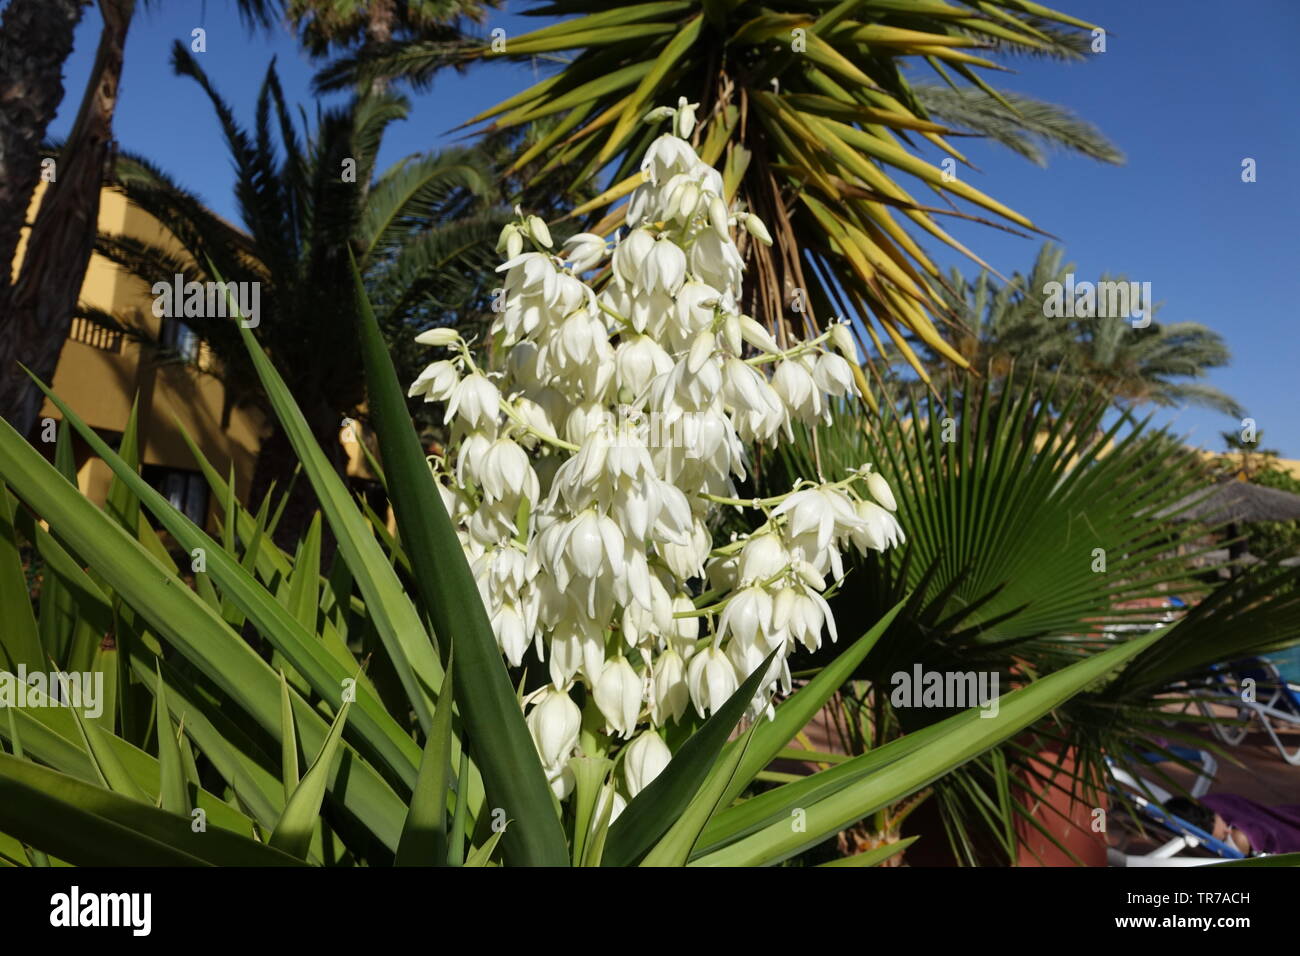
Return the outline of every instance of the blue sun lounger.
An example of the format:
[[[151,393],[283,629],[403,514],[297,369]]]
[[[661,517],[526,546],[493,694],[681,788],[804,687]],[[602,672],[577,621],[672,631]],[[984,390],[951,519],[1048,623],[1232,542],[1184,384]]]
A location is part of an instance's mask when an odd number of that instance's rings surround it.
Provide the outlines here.
[[[1282,726],[1300,729],[1300,686],[1285,679],[1274,663],[1262,658],[1249,658],[1215,668],[1210,677],[1196,692],[1201,710],[1208,718],[1213,716],[1211,705],[1215,703],[1236,708],[1240,724],[1234,725],[1217,722],[1211,725],[1213,730],[1224,742],[1235,746],[1246,736],[1251,721],[1257,720],[1268,735],[1282,758],[1290,765],[1300,766],[1300,742],[1289,752],[1278,732]],[[1254,692],[1250,696],[1245,693],[1248,688]]]
[[[1108,759],[1115,789],[1123,788],[1124,796],[1135,805],[1146,822],[1159,829],[1170,838],[1148,854],[1125,854],[1113,848],[1108,851],[1108,862],[1113,866],[1148,867],[1200,866],[1231,859],[1242,859],[1246,856],[1235,846],[1220,840],[1196,825],[1163,808],[1174,795],[1145,778],[1136,776]],[[1193,798],[1203,796],[1212,784],[1217,765],[1211,753],[1183,747],[1168,747],[1169,752],[1200,765],[1201,769],[1190,791]],[[1216,855],[1209,857],[1183,855],[1185,851],[1201,847]],[[1164,753],[1143,754],[1144,762],[1155,763],[1167,759]]]

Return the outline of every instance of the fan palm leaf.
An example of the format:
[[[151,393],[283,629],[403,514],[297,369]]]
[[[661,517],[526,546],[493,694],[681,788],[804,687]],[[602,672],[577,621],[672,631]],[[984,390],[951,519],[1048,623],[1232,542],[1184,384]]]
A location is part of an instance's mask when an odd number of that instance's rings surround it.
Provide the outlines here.
[[[1095,807],[1106,779],[1104,757],[1126,758],[1163,747],[1152,740],[1205,742],[1194,733],[1205,717],[1170,711],[1190,681],[1217,662],[1277,649],[1300,640],[1300,570],[1267,569],[1215,591],[1204,563],[1211,525],[1170,521],[1167,512],[1204,492],[1206,467],[1197,453],[1127,413],[1107,427],[1108,397],[1064,380],[1027,378],[1024,389],[999,391],[995,380],[965,378],[940,396],[882,404],[881,415],[838,413],[834,425],[800,433],[791,448],[768,459],[757,494],[780,493],[796,475],[818,469],[832,480],[871,460],[894,488],[907,541],[901,553],[873,556],[854,568],[832,603],[837,619],[853,626],[912,594],[855,676],[863,683],[846,688],[846,708],[860,719],[855,746],[867,750],[936,722],[951,710],[894,706],[890,698],[896,675],[920,665],[925,672],[994,674],[1002,688],[1047,674],[1164,624],[1169,594],[1197,605],[1177,628],[1187,637],[1141,654],[1119,679],[1074,698],[1020,737],[935,784],[935,796],[957,857],[968,862],[1015,859],[1022,841],[1009,821],[1036,830],[1043,824],[1026,812],[1028,798],[1056,788]],[[1061,755],[1059,775],[1049,781],[1041,772],[1044,750]]]

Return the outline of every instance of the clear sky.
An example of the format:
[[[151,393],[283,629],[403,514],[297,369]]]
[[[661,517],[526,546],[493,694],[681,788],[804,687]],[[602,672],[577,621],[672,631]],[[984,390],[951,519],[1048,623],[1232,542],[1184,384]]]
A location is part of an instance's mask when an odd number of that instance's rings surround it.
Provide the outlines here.
[[[1296,315],[1300,294],[1300,184],[1290,166],[1300,154],[1300,61],[1293,48],[1300,31],[1300,0],[1058,0],[1055,6],[1107,28],[1106,51],[1078,64],[1018,58],[998,85],[1067,106],[1100,127],[1128,156],[1120,168],[1058,153],[1043,170],[995,145],[965,139],[961,144],[980,172],[961,171],[964,179],[1017,210],[1060,239],[1080,278],[1096,279],[1104,271],[1151,283],[1162,321],[1199,321],[1222,333],[1234,355],[1231,366],[1213,373],[1209,382],[1237,398],[1265,434],[1263,444],[1300,459],[1300,342]],[[202,196],[214,210],[234,220],[231,167],[210,106],[194,81],[173,76],[168,63],[171,44],[201,26],[208,32],[203,65],[244,123],[250,121],[258,86],[273,55],[290,101],[309,105],[313,65],[284,31],[250,35],[235,15],[231,0],[162,0],[138,15],[129,38],[116,129],[123,148],[143,153]],[[526,65],[491,64],[440,79],[430,93],[414,95],[410,120],[391,129],[381,163],[451,142],[453,127],[542,75]],[[976,225],[955,223],[949,230],[1003,273],[1029,269],[1040,243]],[[101,21],[91,10],[80,29],[67,73],[65,100],[51,132],[62,137],[71,125],[94,54]],[[1160,416],[1197,445],[1219,448],[1218,432],[1240,425],[1222,414],[1194,408]],[[530,5],[514,0],[490,15],[485,29],[501,26],[515,36],[540,24],[512,13]],[[966,263],[931,240],[922,244],[945,266]],[[1240,165],[1247,156],[1257,161],[1257,182],[1242,183]]]

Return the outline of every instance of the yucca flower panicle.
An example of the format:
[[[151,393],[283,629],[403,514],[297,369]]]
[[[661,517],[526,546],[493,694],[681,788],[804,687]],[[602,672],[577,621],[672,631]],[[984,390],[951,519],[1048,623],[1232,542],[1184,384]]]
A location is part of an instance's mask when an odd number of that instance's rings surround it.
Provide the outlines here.
[[[683,101],[646,117],[672,126],[652,142],[643,161],[644,182],[629,195],[625,231],[611,239],[581,232],[555,248],[546,222],[522,212],[501,233],[503,303],[488,332],[492,348],[475,350],[450,329],[429,330],[417,341],[447,351],[418,376],[409,393],[445,403],[452,437],[446,457],[430,459],[507,661],[519,667],[532,651],[550,683],[525,699],[528,724],[557,796],[566,797],[574,779],[567,762],[583,747],[624,748],[621,790],[613,795],[615,813],[659,774],[672,757],[662,732],[694,712],[701,719],[715,713],[771,653],[777,652],[748,711],[752,719],[771,712],[771,696],[792,689],[787,657],[797,646],[813,650],[837,630],[823,593],[843,576],[843,549],[882,550],[903,542],[893,494],[884,478],[866,465],[839,482],[800,480],[788,494],[760,502],[738,499],[736,483],[746,478],[753,447],[790,438],[793,424],[829,421],[839,398],[854,392],[857,351],[847,325],[837,322],[816,337],[778,344],[761,322],[741,312],[743,265],[733,232],[770,244],[766,226],[750,211],[730,207],[720,173],[702,162],[688,141],[697,106]],[[709,529],[723,508],[754,513],[754,530],[717,546]],[[586,716],[572,692],[585,687]]]

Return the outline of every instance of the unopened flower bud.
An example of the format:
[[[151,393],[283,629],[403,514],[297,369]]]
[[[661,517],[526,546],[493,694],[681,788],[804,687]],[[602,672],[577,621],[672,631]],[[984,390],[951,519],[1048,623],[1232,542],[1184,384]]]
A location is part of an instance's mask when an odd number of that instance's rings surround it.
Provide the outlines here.
[[[742,314],[740,321],[741,334],[745,341],[761,351],[774,354],[781,351],[778,345],[766,328],[750,316]]]
[[[830,330],[830,341],[835,348],[845,359],[856,364],[860,362],[858,350],[852,334],[847,323],[835,323]]]
[[[415,341],[420,344],[438,347],[443,347],[452,345],[460,340],[460,335],[456,329],[447,327],[438,327],[421,333],[415,337]]]
[[[866,482],[867,488],[874,499],[888,511],[893,512],[897,510],[896,500],[888,483],[879,473],[873,471],[867,475]]]
[[[569,238],[564,245],[565,253],[575,273],[585,272],[599,264],[606,254],[607,248],[605,239],[600,236],[590,233],[579,233]]]
[[[687,361],[687,369],[692,375],[697,374],[712,355],[716,347],[716,339],[713,332],[706,330],[696,334],[689,351]]]
[[[722,197],[715,195],[709,200],[709,221],[714,232],[722,241],[729,241],[730,237],[729,230],[729,219],[726,204]]]
[[[683,138],[689,138],[696,124],[696,110],[699,104],[688,104],[685,97],[681,97],[678,104],[677,115],[677,134]]]
[[[770,246],[774,243],[766,227],[758,217],[751,213],[746,213],[740,218],[746,229],[752,236],[765,245]]]
[[[727,349],[734,355],[739,356],[743,349],[743,335],[739,314],[730,314],[725,317],[722,328],[723,336]]]
[[[672,107],[664,106],[653,109],[643,117],[643,122],[650,124],[656,123],[670,117],[674,116],[676,112]]]
[[[677,218],[684,222],[688,222],[693,215],[699,202],[700,194],[699,186],[692,182],[687,182],[677,194],[677,204],[673,214]]]
[[[528,229],[531,236],[546,248],[551,248],[552,244],[552,240],[548,229],[544,221],[539,217],[535,215],[530,215],[527,220]]]
[[[517,224],[513,223],[507,223],[500,231],[495,251],[499,253],[507,249],[508,240],[510,236],[517,232],[518,228]]]

